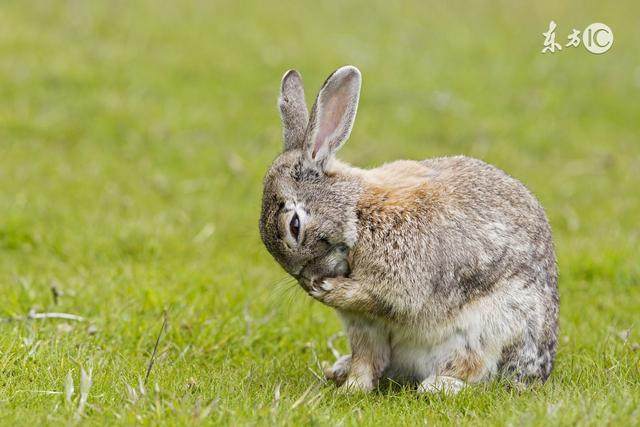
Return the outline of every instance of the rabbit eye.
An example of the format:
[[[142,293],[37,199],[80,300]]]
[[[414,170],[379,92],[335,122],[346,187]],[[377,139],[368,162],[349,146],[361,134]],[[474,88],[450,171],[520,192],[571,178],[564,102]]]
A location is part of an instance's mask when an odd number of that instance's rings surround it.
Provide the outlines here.
[[[300,230],[300,220],[297,213],[295,213],[290,222],[289,226],[289,230],[291,234],[297,242],[299,236]]]

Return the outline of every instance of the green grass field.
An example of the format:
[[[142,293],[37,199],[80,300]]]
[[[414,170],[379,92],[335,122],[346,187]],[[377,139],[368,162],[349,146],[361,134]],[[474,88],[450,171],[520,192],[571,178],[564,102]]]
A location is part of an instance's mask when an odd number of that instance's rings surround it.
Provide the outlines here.
[[[354,425],[478,424],[517,425],[636,425],[640,423],[640,59],[639,5],[637,1],[560,4],[547,0],[525,6],[508,3],[355,3],[173,2],[3,2],[0,7],[0,425],[168,423]],[[556,368],[546,386],[518,392],[493,384],[469,388],[456,397],[422,396],[398,387],[368,395],[343,396],[319,379],[318,361],[334,359],[327,341],[341,329],[334,312],[307,297],[280,269],[263,247],[257,231],[262,176],[282,145],[276,99],[283,71],[294,66],[302,72],[311,100],[327,74],[343,64],[356,64],[364,77],[358,120],[341,157],[363,167],[395,159],[464,154],[485,159],[519,178],[535,192],[547,210],[554,231],[561,275],[561,338]],[[582,47],[542,55],[543,34],[552,19],[558,23],[558,41],[564,44],[571,29],[602,21],[613,29],[616,42],[607,54],[592,55]],[[81,316],[87,320],[27,319],[29,313],[61,312]],[[165,312],[167,321],[146,386],[142,385]],[[343,337],[334,341],[340,353],[348,350]]]

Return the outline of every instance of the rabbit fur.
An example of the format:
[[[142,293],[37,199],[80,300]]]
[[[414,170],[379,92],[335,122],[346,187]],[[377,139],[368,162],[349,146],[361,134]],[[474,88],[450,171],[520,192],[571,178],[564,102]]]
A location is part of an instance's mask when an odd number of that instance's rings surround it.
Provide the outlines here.
[[[262,239],[269,252],[309,295],[336,310],[343,322],[352,352],[325,369],[325,376],[346,390],[372,391],[383,378],[416,385],[423,392],[443,391],[455,393],[466,385],[501,377],[521,383],[544,382],[551,373],[556,352],[558,316],[557,270],[551,231],[544,210],[524,185],[499,169],[480,160],[459,156],[416,161],[400,160],[369,170],[352,167],[334,156],[350,135],[360,97],[361,75],[357,67],[345,66],[331,74],[321,89],[309,115],[300,74],[292,69],[283,76],[279,101],[285,148],[272,164],[265,176],[260,229]]]

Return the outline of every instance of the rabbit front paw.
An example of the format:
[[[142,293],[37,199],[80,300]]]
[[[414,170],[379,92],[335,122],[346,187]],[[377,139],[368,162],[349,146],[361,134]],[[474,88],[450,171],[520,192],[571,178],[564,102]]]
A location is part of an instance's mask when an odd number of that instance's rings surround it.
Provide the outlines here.
[[[359,281],[348,278],[339,277],[327,278],[312,284],[309,289],[309,293],[312,297],[326,305],[336,309],[348,311],[360,311],[365,309],[374,305],[365,289]]]
[[[349,376],[344,383],[339,389],[338,387],[338,392],[342,394],[349,394],[366,393],[370,392],[375,388],[372,380],[365,378],[366,379],[355,377]]]
[[[443,393],[446,395],[454,395],[460,392],[466,385],[464,381],[460,379],[448,376],[440,376],[432,375],[421,382],[418,387],[418,393]]]
[[[323,302],[328,293],[334,289],[334,284],[328,279],[324,279],[316,282],[312,284],[310,288],[309,293],[312,297],[321,302]]]
[[[351,363],[351,355],[342,355],[332,366],[327,362],[323,362],[323,368],[324,374],[326,379],[335,383],[339,386],[344,383],[348,375],[350,369]]]

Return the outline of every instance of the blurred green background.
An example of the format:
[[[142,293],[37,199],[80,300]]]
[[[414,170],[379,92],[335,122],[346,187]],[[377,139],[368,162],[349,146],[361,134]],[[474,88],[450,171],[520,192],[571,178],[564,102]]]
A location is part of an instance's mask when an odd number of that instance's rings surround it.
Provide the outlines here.
[[[640,227],[640,39],[638,2],[384,2],[78,1],[2,1],[0,10],[0,423],[10,424],[207,422],[229,424],[478,424],[637,424],[640,420]],[[402,389],[347,398],[319,380],[318,360],[333,360],[327,340],[341,328],[334,314],[299,291],[263,248],[257,232],[262,176],[282,145],[276,102],[281,75],[291,67],[302,72],[310,103],[326,75],[344,63],[357,65],[363,73],[363,90],[356,126],[340,157],[362,167],[374,166],[395,159],[464,154],[484,159],[522,180],[543,202],[554,230],[561,276],[561,340],[556,370],[545,387],[519,393],[494,385],[479,386],[453,398],[421,397]],[[614,31],[615,45],[604,55],[592,55],[581,46],[542,55],[543,35],[552,19],[558,23],[557,41],[563,44],[573,28],[581,30],[593,22],[604,22]],[[86,317],[86,322],[23,319],[31,309],[41,312],[66,312]],[[137,385],[144,378],[165,309],[169,319],[146,387]],[[92,374],[87,404],[79,410],[82,369]],[[337,338],[336,347],[346,353],[345,339]],[[75,391],[65,399],[70,376]],[[62,294],[54,301],[52,287]]]

